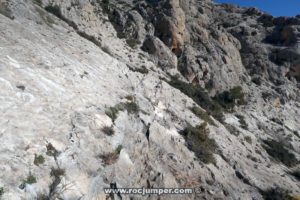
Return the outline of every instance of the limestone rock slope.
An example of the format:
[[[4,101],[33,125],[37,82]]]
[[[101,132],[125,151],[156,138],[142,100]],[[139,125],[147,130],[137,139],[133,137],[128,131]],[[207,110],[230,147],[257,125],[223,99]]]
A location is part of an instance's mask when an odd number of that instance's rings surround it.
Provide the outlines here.
[[[299,97],[300,63],[300,17],[273,17],[254,8],[242,8],[230,5],[215,4],[209,0],[63,0],[0,0],[0,200],[53,200],[152,199],[257,199],[298,199],[300,194],[300,101]],[[177,195],[104,194],[104,188],[197,188],[197,193]]]

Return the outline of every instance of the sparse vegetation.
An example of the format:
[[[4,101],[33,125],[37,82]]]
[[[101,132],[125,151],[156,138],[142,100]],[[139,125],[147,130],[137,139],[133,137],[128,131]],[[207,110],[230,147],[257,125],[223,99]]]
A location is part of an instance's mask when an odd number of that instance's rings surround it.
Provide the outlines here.
[[[231,110],[235,105],[240,105],[245,104],[245,98],[244,100],[245,95],[241,86],[237,86],[227,91],[225,91],[217,95],[216,94],[215,100],[219,102],[219,103],[223,108],[227,110]]]
[[[119,145],[115,150],[114,152],[101,155],[99,155],[99,158],[102,159],[102,160],[105,166],[106,165],[111,165],[117,162],[117,161],[119,157],[119,155],[123,147],[122,145]]]
[[[247,143],[252,144],[252,138],[249,136],[245,136],[244,138]]]
[[[0,187],[0,198],[3,196],[4,192],[4,188],[2,187]]]
[[[50,198],[45,194],[40,194],[37,196],[37,200],[50,200]]]
[[[105,14],[106,12],[106,15],[109,11],[109,7],[110,3],[109,5],[109,0],[98,0],[98,4],[99,3],[101,7]]]
[[[115,151],[116,154],[120,154],[120,153],[123,148],[123,146],[122,145],[118,145],[118,146]]]
[[[36,177],[34,176],[30,173],[26,179],[26,180],[23,181],[24,184],[33,184],[37,182]]]
[[[66,175],[65,174],[65,169],[57,168],[52,168],[50,174],[50,176],[54,177],[58,177]]]
[[[46,155],[47,154],[49,156],[53,156],[55,159],[57,157],[59,153],[54,147],[51,143],[48,143],[46,147],[47,149]]]
[[[128,45],[129,46],[133,49],[136,49],[138,45],[140,45],[141,44],[139,40],[131,38],[129,39],[127,39],[126,42]]]
[[[295,155],[288,150],[283,142],[279,142],[274,140],[265,140],[264,143],[265,143],[263,146],[267,152],[270,156],[286,165],[286,166],[291,167],[292,167],[298,164],[300,162],[296,159]]]
[[[105,114],[111,118],[113,122],[115,121],[120,110],[121,112],[122,108],[120,105],[117,105],[113,107],[109,107],[105,112]]]
[[[114,130],[112,126],[103,126],[105,127],[101,127],[103,128],[101,129],[103,133],[104,133],[108,136],[110,136],[114,135]]]
[[[187,127],[182,133],[185,138],[187,145],[188,148],[195,153],[196,156],[203,162],[208,164],[209,163],[215,163],[214,153],[217,147],[215,140],[211,138],[209,138],[209,130],[207,127],[207,123],[205,122],[195,127],[188,125]]]
[[[45,10],[53,14],[59,18],[62,19],[63,17],[59,6],[57,5],[52,6],[54,5],[47,5],[45,8]]]
[[[149,71],[144,65],[140,68],[133,68],[129,66],[129,69],[134,72],[138,72],[144,74],[148,74],[149,72]]]
[[[39,166],[39,165],[44,163],[45,162],[45,158],[41,155],[36,155],[35,153],[34,164],[38,166]]]
[[[172,76],[174,77],[171,77],[171,81],[168,81],[169,84],[175,88],[179,89],[180,91],[188,96],[194,100],[198,105],[206,110],[208,114],[213,116],[215,118],[221,122],[223,122],[224,119],[223,110],[219,103],[210,98],[208,94],[201,88],[197,86],[192,85],[192,84],[181,81],[176,77]]]
[[[230,124],[224,124],[224,125],[226,128],[230,133],[231,134],[237,136],[239,136],[240,133],[238,129],[234,126]]]
[[[216,126],[216,125],[213,120],[207,113],[207,112],[204,111],[200,108],[195,106],[189,109],[198,117],[208,123],[212,125]]]
[[[125,95],[125,99],[128,99],[126,100],[133,102],[131,101],[135,101],[135,97],[131,95],[127,95],[126,97]]]
[[[241,128],[246,129],[244,130],[248,130],[248,125],[245,120],[245,117],[242,115],[237,114],[236,116],[239,120],[239,122],[241,126]]]
[[[101,48],[102,49],[103,49],[102,46],[101,42],[94,36],[90,35],[89,35],[86,33],[82,31],[77,31],[78,35],[79,35],[87,40],[88,40],[93,43],[97,46]]]
[[[294,198],[289,195],[289,192],[280,188],[271,188],[273,189],[269,189],[265,191],[263,191],[261,192],[263,196],[264,200],[293,200]]]
[[[123,103],[124,109],[125,109],[129,112],[127,113],[134,114],[138,113],[140,109],[137,103],[135,102],[128,102],[124,104]]]
[[[58,186],[61,182],[61,177],[64,176],[65,176],[65,169],[57,168],[52,168],[50,174],[50,176],[54,178],[52,182],[49,187],[49,195],[42,195],[48,197],[45,199],[56,199],[52,197],[58,197],[60,194],[59,190],[58,192],[57,189]],[[64,190],[64,187],[60,189],[63,190]]]
[[[110,117],[114,123],[114,121],[115,121],[119,112],[120,111],[127,110],[129,114],[136,114],[138,113],[140,109],[137,103],[133,101],[131,102],[122,103],[115,105],[117,106],[111,107],[110,107],[105,111],[106,115]]]

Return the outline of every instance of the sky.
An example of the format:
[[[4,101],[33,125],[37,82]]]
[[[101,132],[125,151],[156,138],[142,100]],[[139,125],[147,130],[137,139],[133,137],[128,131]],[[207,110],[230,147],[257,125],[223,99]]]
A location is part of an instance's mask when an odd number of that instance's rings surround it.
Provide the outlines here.
[[[229,3],[236,4],[242,6],[252,7],[256,7],[274,16],[294,16],[298,14],[300,14],[300,0],[215,0],[215,2],[222,3]]]

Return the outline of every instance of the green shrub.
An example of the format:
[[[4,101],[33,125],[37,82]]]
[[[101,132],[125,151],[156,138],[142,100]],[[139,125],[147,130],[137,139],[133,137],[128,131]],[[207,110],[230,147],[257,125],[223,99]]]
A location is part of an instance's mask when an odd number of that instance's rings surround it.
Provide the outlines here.
[[[293,199],[289,194],[289,192],[280,188],[271,188],[273,189],[269,189],[261,192],[264,199],[265,200],[293,200]]]
[[[39,165],[44,163],[45,162],[45,158],[41,155],[36,155],[35,153],[34,164],[38,166],[39,166]]]
[[[0,187],[0,199],[2,195],[3,197],[4,192],[4,188],[2,187]]]
[[[124,104],[123,105],[124,109],[125,109],[129,112],[127,113],[134,114],[138,113],[140,109],[137,103],[133,102],[128,102]]]
[[[48,143],[46,146],[47,150],[46,155],[55,157],[56,158],[59,154],[59,153],[54,147],[51,143]]]
[[[77,31],[77,34],[89,41],[93,43],[97,46],[101,48],[102,50],[103,48],[101,43],[95,36],[89,35],[86,33],[82,31]]]
[[[118,145],[118,146],[115,151],[116,154],[120,154],[120,153],[123,148],[123,146],[122,145]]]
[[[247,143],[252,144],[252,138],[249,136],[245,136],[244,138]]]
[[[24,183],[29,184],[33,184],[37,182],[36,177],[31,174],[29,174],[27,178],[25,178],[27,179],[23,181]]]
[[[50,200],[49,196],[45,194],[38,194],[37,199],[38,200]]]
[[[130,70],[134,72],[138,72],[144,74],[148,74],[149,72],[149,70],[144,66],[143,66],[140,68],[133,68],[129,66],[128,66]]]
[[[221,122],[225,121],[224,120],[223,110],[219,103],[210,98],[208,94],[203,89],[198,86],[195,86],[189,83],[184,83],[186,82],[181,81],[176,77],[172,76],[174,77],[171,77],[171,81],[168,81],[169,84],[175,88],[176,88],[186,95],[193,99],[198,105],[206,110],[208,114],[213,116],[215,118]]]
[[[60,193],[57,193],[57,188],[58,186],[61,182],[62,176],[65,176],[65,169],[59,168],[51,168],[50,176],[53,177],[53,181],[52,182],[49,186],[49,194],[47,195],[43,195],[43,198],[44,196],[46,200],[49,200],[56,196],[56,197],[60,195]],[[59,197],[58,199],[60,199]]]
[[[57,168],[52,168],[50,174],[50,176],[54,177],[58,177],[66,175],[65,174],[65,169]]]
[[[62,19],[63,17],[62,13],[61,12],[60,7],[57,5],[52,6],[54,5],[47,5],[45,8],[45,10],[53,14],[59,18]]]
[[[219,102],[220,105],[224,108],[228,110],[230,110],[236,105],[240,105],[245,104],[245,100],[244,97],[245,95],[241,86],[237,86],[227,91],[225,91],[217,95],[216,94],[215,100]]]
[[[182,133],[186,141],[187,145],[188,148],[195,153],[196,157],[197,157],[203,162],[208,164],[209,163],[215,163],[214,153],[217,147],[215,140],[211,138],[209,138],[209,130],[207,127],[207,123],[205,122],[195,127],[188,125],[187,127]]]
[[[115,121],[119,112],[119,111],[126,110],[127,110],[129,114],[136,114],[138,113],[140,109],[137,103],[133,101],[133,102],[122,103],[118,104],[113,107],[109,107],[105,112],[105,114],[111,118],[113,122]]]
[[[104,12],[104,13],[108,14],[109,10],[109,4],[110,6],[109,1],[110,0],[98,0],[98,4],[99,3],[101,7]]]
[[[122,108],[120,105],[117,105],[113,107],[109,107],[105,112],[105,114],[111,118],[113,122],[115,121],[120,110],[121,112]]]
[[[230,133],[231,134],[235,136],[239,136],[240,133],[238,129],[234,126],[230,124],[224,124],[224,125],[226,128]]]
[[[291,167],[292,167],[298,164],[299,162],[296,158],[294,154],[292,153],[286,148],[284,143],[273,140],[265,140],[264,143],[265,143],[263,146],[267,152],[270,156],[286,165],[286,166]]]
[[[139,44],[141,44],[139,40],[132,38],[130,38],[126,40],[127,45],[131,47],[132,49],[136,49]]]
[[[216,126],[216,125],[213,120],[207,113],[207,112],[204,111],[198,107],[195,106],[189,109],[198,117],[208,123],[212,125]]]
[[[244,130],[248,130],[248,125],[245,120],[245,117],[242,115],[237,114],[236,116],[239,120],[239,122],[241,126],[241,128],[246,129]]]

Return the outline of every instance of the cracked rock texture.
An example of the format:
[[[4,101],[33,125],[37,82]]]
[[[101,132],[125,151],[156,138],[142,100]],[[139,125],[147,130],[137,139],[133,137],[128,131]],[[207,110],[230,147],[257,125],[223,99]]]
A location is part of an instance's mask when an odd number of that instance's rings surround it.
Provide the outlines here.
[[[266,198],[270,191],[278,191],[278,199],[298,198],[300,193],[299,173],[300,147],[300,17],[273,17],[254,8],[242,8],[231,5],[216,4],[208,0],[63,0],[0,0],[0,200],[52,200],[156,199],[229,199],[258,200]],[[120,188],[199,188],[201,192],[187,195],[110,195],[103,192],[113,184]],[[188,140],[192,132],[183,133],[190,127],[204,126],[208,122],[202,131],[209,134],[200,137],[200,146]],[[224,117],[216,119],[209,115],[212,108],[204,104],[208,99],[221,106]],[[202,148],[210,148],[204,142],[214,143],[216,147],[212,152],[213,162],[204,162],[200,155],[208,156]],[[230,92],[237,88],[243,92],[243,102],[239,103]],[[189,86],[187,91],[169,82],[174,79]],[[197,106],[201,115],[192,111]],[[230,109],[224,105],[230,101]]]

